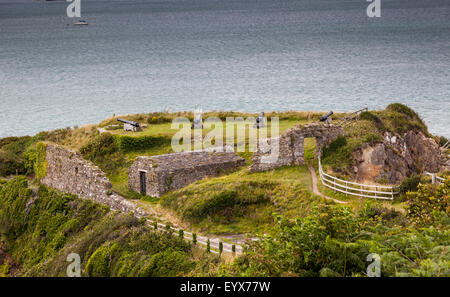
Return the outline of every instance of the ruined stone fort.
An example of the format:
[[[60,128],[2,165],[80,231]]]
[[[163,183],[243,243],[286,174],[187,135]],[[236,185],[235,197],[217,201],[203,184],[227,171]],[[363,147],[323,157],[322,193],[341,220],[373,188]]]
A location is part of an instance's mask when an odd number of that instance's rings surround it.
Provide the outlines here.
[[[129,169],[128,178],[128,185],[131,190],[146,195],[158,197],[167,192],[179,189],[206,177],[212,177],[237,170],[245,165],[245,160],[226,148],[223,152],[215,150],[186,152],[152,156],[143,156],[137,157]],[[45,185],[108,205],[113,209],[125,212],[132,212],[141,217],[144,212],[122,197],[112,192],[112,186],[105,174],[96,165],[86,160],[78,153],[54,144],[46,144],[46,176],[40,181]],[[261,140],[254,155],[250,170],[254,172],[272,169],[287,165],[297,165],[304,164],[304,139],[310,137],[316,137],[316,156],[321,148],[327,145],[340,136],[344,135],[344,129],[340,126],[314,123],[304,126],[298,125],[288,130],[277,138]],[[275,144],[278,154],[272,155]]]
[[[316,141],[315,156],[318,156],[321,149],[329,144],[337,138],[345,134],[343,127],[337,125],[327,124],[313,123],[304,126],[298,125],[288,130],[278,137],[269,139],[264,139],[259,141],[257,152],[254,153],[252,164],[250,168],[252,172],[256,172],[273,169],[283,166],[290,165],[300,165],[305,164],[304,155],[304,138],[314,137]],[[278,150],[278,154],[274,153]]]

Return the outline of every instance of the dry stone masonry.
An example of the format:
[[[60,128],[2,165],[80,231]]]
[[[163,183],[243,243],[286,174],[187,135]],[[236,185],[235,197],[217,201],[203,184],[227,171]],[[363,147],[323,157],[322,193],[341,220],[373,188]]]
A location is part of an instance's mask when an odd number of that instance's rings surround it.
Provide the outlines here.
[[[46,163],[47,161],[46,176],[41,181],[41,183],[50,187],[66,192],[80,196],[82,198],[87,198],[108,206],[112,209],[124,212],[133,212],[136,217],[141,217],[146,216],[145,212],[126,199],[116,194],[111,190],[112,186],[105,173],[92,163],[82,158],[80,154],[53,144],[47,144],[46,151]]]
[[[245,160],[233,152],[204,152],[195,151],[191,152],[174,153],[149,157],[145,156],[137,157],[134,163],[129,169],[128,180],[129,188],[134,191],[155,197],[160,197],[163,193],[181,188],[206,177],[216,176],[222,173],[233,171],[240,167],[245,165]]]
[[[279,137],[266,140],[261,140],[259,143],[258,148],[253,157],[253,163],[250,168],[252,172],[268,170],[287,165],[300,165],[305,163],[304,156],[304,138],[315,137],[316,141],[316,148],[315,155],[317,156],[321,148],[328,145],[337,138],[344,135],[344,129],[340,126],[325,123],[313,123],[304,126],[298,125],[288,130]],[[277,158],[270,158],[271,154],[271,148],[275,146],[278,140],[278,147],[279,153]]]

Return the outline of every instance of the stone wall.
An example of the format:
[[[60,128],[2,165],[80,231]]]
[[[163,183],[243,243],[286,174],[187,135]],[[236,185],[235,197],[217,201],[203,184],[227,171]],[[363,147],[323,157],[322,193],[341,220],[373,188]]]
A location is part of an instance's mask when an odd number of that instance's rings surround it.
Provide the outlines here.
[[[233,152],[201,152],[196,151],[192,152],[186,152],[169,154],[149,157],[143,156],[137,157],[134,163],[129,169],[128,180],[129,188],[136,192],[141,192],[141,172],[145,172],[145,188],[146,194],[155,197],[160,197],[163,193],[181,188],[206,177],[216,176],[222,173],[233,171],[245,165],[245,160]]]
[[[83,198],[87,198],[97,202],[108,206],[112,209],[124,212],[133,212],[135,216],[140,217],[145,216],[145,212],[138,208],[131,202],[111,191],[112,186],[105,173],[92,163],[82,158],[80,154],[70,150],[66,149],[54,144],[47,144],[46,149],[46,160],[47,164],[46,175],[41,181],[41,183],[64,192],[75,194]]]
[[[304,156],[304,138],[315,137],[316,139],[316,146],[315,155],[317,156],[321,148],[328,145],[337,138],[344,135],[344,129],[340,126],[323,123],[312,123],[304,126],[298,125],[288,130],[277,138],[259,141],[257,152],[254,153],[252,166],[250,168],[252,172],[262,171],[276,168],[287,165],[300,165],[305,163]],[[273,146],[275,153],[278,146],[278,156],[271,151]]]

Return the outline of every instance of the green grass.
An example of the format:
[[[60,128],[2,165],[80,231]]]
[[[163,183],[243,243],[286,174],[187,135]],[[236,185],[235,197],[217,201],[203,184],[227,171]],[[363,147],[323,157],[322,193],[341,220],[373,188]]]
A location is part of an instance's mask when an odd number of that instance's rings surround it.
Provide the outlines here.
[[[311,160],[314,159],[315,155],[316,144],[316,140],[313,136],[312,138],[305,138],[304,141],[304,157],[305,161]]]
[[[113,186],[113,190],[126,198],[135,199],[141,198],[141,195],[133,192],[128,189],[128,166],[132,164],[137,156],[151,156],[165,154],[173,152],[170,142],[164,142],[160,144],[146,149],[140,148],[136,150],[128,150],[121,153],[122,159],[127,161],[122,162],[123,167],[117,167],[113,170],[109,170],[104,166],[104,169]],[[141,132],[132,132],[120,130],[113,130],[108,132],[114,135],[125,135],[139,138],[149,136],[153,137],[158,136],[171,137],[177,131],[171,128],[171,123],[162,123],[160,124],[151,124]],[[245,140],[246,146],[246,151],[237,153],[246,160],[246,164],[250,166],[253,153],[249,151],[249,129],[255,129],[252,127],[247,127]],[[286,130],[298,124],[304,124],[306,121],[299,121],[288,119],[286,120],[281,120],[279,124],[280,134]],[[259,133],[267,133],[270,137],[270,122],[267,128],[260,129]],[[211,129],[204,129],[203,134],[204,136],[211,131]],[[237,134],[233,142],[237,143]],[[226,141],[224,131],[224,144]],[[225,132],[226,127],[224,127]]]
[[[161,198],[161,205],[169,209],[184,220],[190,223],[192,228],[201,232],[213,234],[242,233],[259,234],[268,232],[273,225],[273,214],[277,213],[293,218],[306,215],[311,205],[317,198],[311,192],[311,180],[308,169],[304,166],[289,166],[265,172],[251,173],[246,169],[229,175],[201,180],[177,191],[165,194]]]

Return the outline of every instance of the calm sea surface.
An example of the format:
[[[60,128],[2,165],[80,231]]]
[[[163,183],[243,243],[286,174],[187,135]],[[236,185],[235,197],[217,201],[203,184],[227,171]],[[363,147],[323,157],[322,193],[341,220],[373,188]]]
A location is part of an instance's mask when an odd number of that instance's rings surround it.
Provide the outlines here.
[[[391,102],[403,102],[417,110],[427,123],[432,133],[450,137],[450,0],[382,0],[381,18],[368,18],[366,14],[367,1],[363,0],[122,0],[81,0],[82,17],[89,22],[89,26],[73,26],[74,19],[66,17],[67,1],[0,0],[0,136],[33,134],[39,131],[97,122],[111,115],[169,110],[192,110],[197,106],[205,110],[269,111],[274,110],[322,110],[348,111],[365,107],[381,109]]]

